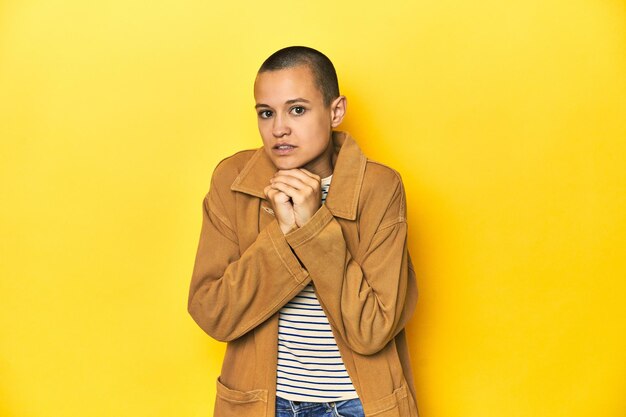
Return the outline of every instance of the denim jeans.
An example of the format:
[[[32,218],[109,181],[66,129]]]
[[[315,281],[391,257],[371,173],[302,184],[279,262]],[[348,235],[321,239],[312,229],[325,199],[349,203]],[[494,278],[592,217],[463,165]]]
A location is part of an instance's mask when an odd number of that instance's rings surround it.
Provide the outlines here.
[[[276,417],[365,417],[360,400],[358,398],[344,401],[318,403],[312,402],[296,402],[276,397]]]

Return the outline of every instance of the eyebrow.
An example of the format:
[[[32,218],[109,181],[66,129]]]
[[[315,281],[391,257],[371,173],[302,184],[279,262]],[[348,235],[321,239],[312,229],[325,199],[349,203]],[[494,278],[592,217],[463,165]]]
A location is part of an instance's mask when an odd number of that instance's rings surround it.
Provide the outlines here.
[[[291,99],[286,101],[285,104],[289,105],[290,104],[298,103],[299,102],[310,103],[310,101],[306,99],[302,98],[294,98],[296,99]],[[267,107],[271,107],[269,105],[261,103],[255,105],[255,108]]]

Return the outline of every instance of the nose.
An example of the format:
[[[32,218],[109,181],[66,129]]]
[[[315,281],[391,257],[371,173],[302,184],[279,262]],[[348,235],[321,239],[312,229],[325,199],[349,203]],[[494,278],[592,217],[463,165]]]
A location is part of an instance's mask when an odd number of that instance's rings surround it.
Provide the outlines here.
[[[290,134],[290,128],[286,122],[285,118],[279,115],[276,115],[272,128],[272,133],[274,137],[279,138]]]

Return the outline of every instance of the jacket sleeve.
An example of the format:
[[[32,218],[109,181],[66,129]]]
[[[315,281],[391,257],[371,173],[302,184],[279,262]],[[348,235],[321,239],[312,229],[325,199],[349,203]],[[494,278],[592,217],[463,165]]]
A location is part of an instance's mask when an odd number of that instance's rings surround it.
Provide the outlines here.
[[[326,206],[322,205],[312,218],[302,227],[287,234],[286,239],[311,276],[320,300],[329,320],[344,340],[355,352],[365,355],[374,354],[380,350],[403,329],[413,312],[417,298],[415,276],[407,249],[407,225],[405,217],[405,206],[404,191],[400,181],[390,201],[384,217],[372,237],[355,255],[356,259],[347,248],[341,227]]]
[[[231,341],[243,335],[273,315],[278,309],[302,290],[310,280],[309,274],[300,264],[287,243],[276,219],[260,232],[256,240],[240,254],[240,248],[234,226],[227,215],[227,206],[232,213],[235,208],[225,203],[229,195],[222,199],[213,179],[211,189],[204,199],[202,209],[202,225],[188,297],[188,311],[195,321],[207,334],[220,341]],[[231,205],[233,200],[228,200]]]

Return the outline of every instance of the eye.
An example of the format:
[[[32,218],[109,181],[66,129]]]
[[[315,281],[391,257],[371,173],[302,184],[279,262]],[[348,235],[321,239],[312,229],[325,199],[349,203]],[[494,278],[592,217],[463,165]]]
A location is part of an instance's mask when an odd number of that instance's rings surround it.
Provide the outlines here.
[[[291,113],[298,116],[303,115],[306,111],[306,109],[304,107],[300,106],[296,106],[291,109]]]
[[[271,117],[272,115],[272,111],[268,110],[263,110],[259,112],[258,111],[258,116],[263,119],[267,119]]]

